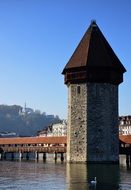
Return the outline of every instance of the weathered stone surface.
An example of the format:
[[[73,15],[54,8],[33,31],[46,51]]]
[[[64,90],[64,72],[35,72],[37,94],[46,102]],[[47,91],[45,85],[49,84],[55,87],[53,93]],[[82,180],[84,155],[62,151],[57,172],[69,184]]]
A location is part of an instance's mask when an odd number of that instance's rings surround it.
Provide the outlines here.
[[[82,85],[76,84],[72,84],[69,86],[68,105],[68,132],[67,136],[68,140],[67,145],[67,160],[73,162],[83,162],[87,161],[87,126],[87,85],[85,84],[80,84]],[[78,92],[78,88],[80,88],[80,93]]]
[[[118,143],[118,86],[106,83],[84,83],[82,84],[69,84],[68,105],[68,132],[67,136],[68,140],[67,149],[67,160],[70,162],[118,162],[118,154],[119,150]]]

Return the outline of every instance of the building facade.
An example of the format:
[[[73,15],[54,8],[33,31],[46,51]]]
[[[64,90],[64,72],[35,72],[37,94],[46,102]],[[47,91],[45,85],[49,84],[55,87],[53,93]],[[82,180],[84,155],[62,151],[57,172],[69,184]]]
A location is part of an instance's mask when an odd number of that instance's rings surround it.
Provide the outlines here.
[[[54,124],[53,124],[49,126],[43,130],[38,133],[39,138],[40,137],[53,136],[67,136],[67,124],[66,120],[62,120],[64,121]]]
[[[57,123],[52,125],[52,136],[67,136],[67,123],[64,119],[62,123]]]
[[[130,115],[128,116],[123,116],[119,117],[119,135],[131,135],[131,116]]]
[[[118,134],[119,136],[118,125],[118,87],[121,82],[123,82],[123,74],[126,70],[125,69],[113,51],[105,38],[94,20],[89,27],[69,61],[65,67],[62,73],[65,78],[65,83],[68,87],[68,120],[67,143],[67,162],[102,162],[107,163],[118,162],[119,158],[119,141]]]

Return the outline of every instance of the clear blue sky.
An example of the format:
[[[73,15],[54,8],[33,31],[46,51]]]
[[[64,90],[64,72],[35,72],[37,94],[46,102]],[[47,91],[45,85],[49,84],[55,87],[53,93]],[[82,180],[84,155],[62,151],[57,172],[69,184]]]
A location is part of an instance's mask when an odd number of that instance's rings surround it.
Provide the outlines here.
[[[53,114],[58,115],[62,118],[67,118],[67,88],[64,84],[63,76],[61,74],[63,69],[89,25],[92,19],[96,19],[98,25],[118,57],[127,70],[124,76],[124,83],[120,85],[119,92],[119,111],[120,115],[131,115],[131,33],[131,0],[0,0],[0,104],[4,104],[11,105],[16,104],[24,106],[25,100],[28,107],[44,111],[48,114]]]

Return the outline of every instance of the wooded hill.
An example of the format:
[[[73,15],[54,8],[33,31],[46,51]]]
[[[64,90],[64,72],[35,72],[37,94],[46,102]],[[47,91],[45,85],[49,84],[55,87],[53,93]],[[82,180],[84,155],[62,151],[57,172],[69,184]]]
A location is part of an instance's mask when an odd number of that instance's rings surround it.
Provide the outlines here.
[[[60,121],[59,117],[58,116],[50,115],[46,115],[46,112],[42,113],[38,110],[35,110],[35,111],[31,108],[24,108],[18,105],[14,105],[10,106],[6,105],[0,105],[0,133],[7,132],[13,132],[17,133],[18,136],[35,136],[37,133],[39,131],[52,124],[52,123],[56,123]]]

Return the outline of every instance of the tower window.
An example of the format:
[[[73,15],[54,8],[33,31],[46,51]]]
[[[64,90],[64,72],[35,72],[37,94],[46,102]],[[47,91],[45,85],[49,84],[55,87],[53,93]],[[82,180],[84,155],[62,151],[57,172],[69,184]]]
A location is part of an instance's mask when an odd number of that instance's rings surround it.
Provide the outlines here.
[[[80,86],[77,86],[77,93],[80,94],[81,90]]]

